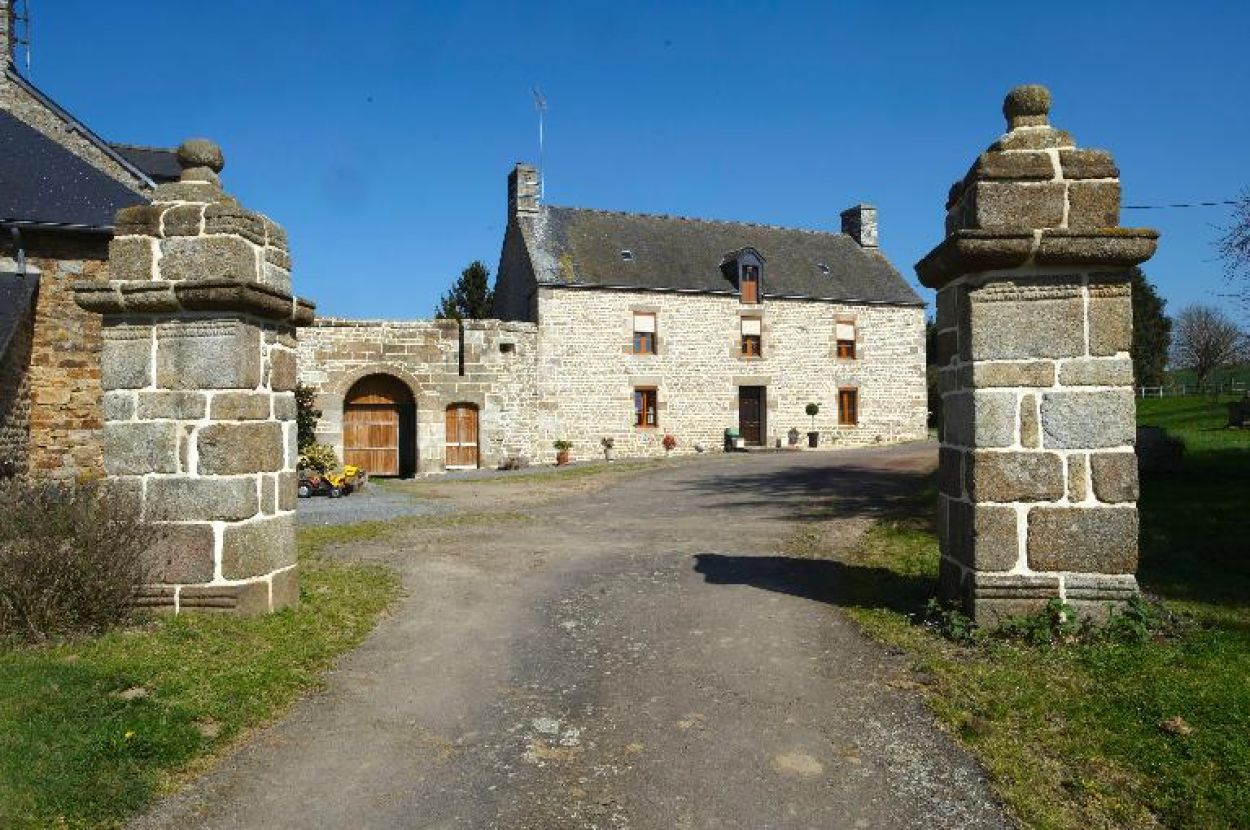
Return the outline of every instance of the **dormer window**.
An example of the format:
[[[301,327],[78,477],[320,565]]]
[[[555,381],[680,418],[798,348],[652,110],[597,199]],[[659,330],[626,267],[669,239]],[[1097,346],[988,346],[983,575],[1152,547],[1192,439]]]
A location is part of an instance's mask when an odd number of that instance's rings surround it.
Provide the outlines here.
[[[622,249],[620,252],[620,256],[622,261],[630,262],[634,260],[634,256],[633,252],[629,249]]]
[[[726,254],[721,263],[722,274],[737,288],[742,303],[752,305],[761,304],[763,295],[761,283],[764,259],[758,250],[752,247],[745,247]]]
[[[741,301],[746,304],[755,304],[759,302],[759,266],[754,264],[746,264],[741,267],[740,282],[740,291]]]

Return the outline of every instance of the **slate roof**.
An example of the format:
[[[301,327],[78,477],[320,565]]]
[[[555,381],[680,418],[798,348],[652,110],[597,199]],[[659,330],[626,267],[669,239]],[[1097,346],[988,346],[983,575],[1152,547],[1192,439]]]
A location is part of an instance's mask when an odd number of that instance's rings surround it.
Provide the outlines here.
[[[148,201],[146,196],[122,184],[7,112],[0,110],[0,222],[17,222],[74,227],[110,231],[117,211],[123,207]]]
[[[593,285],[640,289],[703,292],[734,292],[736,288],[719,268],[728,253],[748,247],[756,248],[765,260],[761,285],[765,297],[791,297],[898,304],[923,304],[921,300],[879,250],[861,248],[849,235],[747,223],[551,206],[542,206],[524,230],[539,283]],[[633,255],[627,260],[621,256],[625,249]]]
[[[177,161],[176,149],[116,143],[109,145],[120,155],[158,184],[180,180],[181,168]]]

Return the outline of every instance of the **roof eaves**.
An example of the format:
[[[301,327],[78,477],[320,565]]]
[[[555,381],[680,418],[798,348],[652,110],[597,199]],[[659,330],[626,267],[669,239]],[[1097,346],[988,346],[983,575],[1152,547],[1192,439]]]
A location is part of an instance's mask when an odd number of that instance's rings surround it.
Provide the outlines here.
[[[148,175],[127,160],[106,141],[45,94],[27,79],[10,66],[5,69],[6,76],[20,86],[42,104],[67,123],[71,130],[80,134],[150,189],[157,185]]]

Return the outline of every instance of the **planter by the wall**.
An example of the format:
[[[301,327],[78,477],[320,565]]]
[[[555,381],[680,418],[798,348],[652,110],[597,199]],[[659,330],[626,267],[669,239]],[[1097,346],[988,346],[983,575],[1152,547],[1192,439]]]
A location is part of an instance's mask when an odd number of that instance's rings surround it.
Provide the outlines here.
[[[570,451],[564,450],[557,452],[556,461],[556,466],[563,466],[570,463]]]
[[[811,431],[807,433],[808,441],[808,448],[817,448],[819,441],[819,431]]]

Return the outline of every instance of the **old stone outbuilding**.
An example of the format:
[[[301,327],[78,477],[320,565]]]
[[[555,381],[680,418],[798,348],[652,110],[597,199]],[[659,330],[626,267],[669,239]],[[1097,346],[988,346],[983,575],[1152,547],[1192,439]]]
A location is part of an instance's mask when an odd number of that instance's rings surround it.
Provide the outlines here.
[[[71,290],[74,281],[109,279],[108,249],[117,210],[149,200],[156,185],[176,179],[180,173],[172,150],[112,144],[104,140],[24,78],[14,65],[10,0],[0,0],[0,191],[0,472],[37,474],[45,478],[70,479],[102,471],[99,431],[102,426],[100,372],[101,327],[99,318],[76,307]]]
[[[815,430],[823,447],[922,439],[926,431],[923,304],[878,248],[876,209],[861,204],[841,214],[843,233],[543,205],[539,199],[537,170],[520,163],[508,178],[508,219],[496,284],[496,320],[407,322],[320,320],[301,336],[301,380],[319,391],[321,439],[369,470],[394,474],[494,465],[512,455],[549,462],[557,439],[572,442],[574,458],[598,457],[602,440],[610,437],[621,456],[663,455],[663,438],[672,435],[680,452],[722,448],[726,429],[737,430],[748,447],[788,446]],[[805,413],[809,402],[821,407],[815,420]]]

